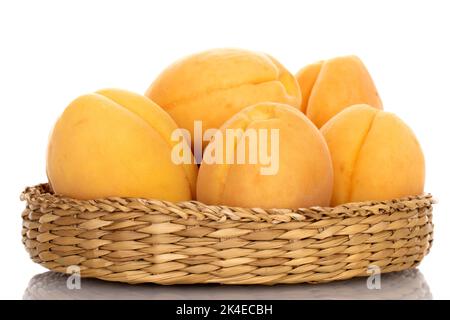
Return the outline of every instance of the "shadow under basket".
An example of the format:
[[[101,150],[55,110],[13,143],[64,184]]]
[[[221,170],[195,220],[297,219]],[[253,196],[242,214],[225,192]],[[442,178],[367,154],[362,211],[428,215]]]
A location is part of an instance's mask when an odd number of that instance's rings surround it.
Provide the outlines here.
[[[429,251],[433,238],[432,209],[433,200],[430,194],[419,195],[384,201],[370,201],[345,204],[330,208],[318,207],[291,209],[263,209],[205,205],[196,201],[174,203],[166,201],[116,197],[96,200],[77,200],[53,194],[47,183],[27,188],[20,197],[27,204],[23,214],[23,242],[33,261],[51,270],[64,273],[75,272],[73,266],[78,266],[82,276],[129,283],[186,284],[203,283],[242,284],[318,283],[369,275],[374,272],[394,272],[416,267]]]

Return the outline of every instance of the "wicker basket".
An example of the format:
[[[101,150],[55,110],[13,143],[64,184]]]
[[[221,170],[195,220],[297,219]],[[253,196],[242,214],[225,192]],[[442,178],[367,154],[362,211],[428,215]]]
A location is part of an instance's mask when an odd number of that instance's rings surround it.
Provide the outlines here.
[[[66,273],[69,266],[78,265],[82,276],[131,283],[185,284],[200,283],[243,284],[313,283],[347,279],[359,276],[367,276],[370,266],[378,266],[382,272],[400,271],[417,266],[429,250],[432,242],[432,196],[428,194],[384,201],[371,201],[346,204],[331,208],[316,207],[296,209],[249,209],[207,205],[194,201],[175,203],[164,201],[127,198],[113,198],[84,201],[58,196],[51,192],[47,183],[27,188],[20,197],[28,203],[23,214],[23,242],[33,261],[51,270]]]

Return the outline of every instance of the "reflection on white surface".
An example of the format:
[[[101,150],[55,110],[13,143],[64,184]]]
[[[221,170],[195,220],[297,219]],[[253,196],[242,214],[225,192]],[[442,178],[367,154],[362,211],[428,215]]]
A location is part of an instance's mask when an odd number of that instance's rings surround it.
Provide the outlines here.
[[[367,278],[357,278],[351,280],[320,284],[277,285],[273,286],[236,286],[214,285],[180,285],[166,286],[150,284],[131,285],[104,281],[93,279],[81,279],[81,289],[67,289],[67,275],[52,272],[48,272],[36,275],[31,279],[23,297],[25,299],[86,299],[90,300],[97,299],[144,299],[179,300],[202,299],[234,299],[238,300],[249,299],[377,299],[432,299],[432,295],[426,282],[419,270],[415,269],[406,271],[381,275],[381,289],[371,289],[367,288]]]

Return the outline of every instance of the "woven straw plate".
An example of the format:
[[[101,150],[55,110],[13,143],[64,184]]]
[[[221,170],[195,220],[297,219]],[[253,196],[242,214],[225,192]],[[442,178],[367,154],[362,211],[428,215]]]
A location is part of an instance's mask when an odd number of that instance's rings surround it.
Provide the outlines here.
[[[56,195],[51,192],[48,183],[26,188],[21,197],[27,204],[23,214],[23,242],[32,260],[51,270],[66,273],[69,266],[80,266],[81,276],[131,283],[185,284],[200,283],[244,284],[275,284],[280,283],[325,282],[367,275],[371,267],[376,266],[383,272],[399,271],[417,266],[429,250],[433,239],[432,208],[433,200],[430,194],[383,201],[371,201],[346,204],[331,208],[317,207],[292,209],[250,209],[207,205],[194,201],[175,203],[165,201],[114,197],[106,199],[82,201]]]

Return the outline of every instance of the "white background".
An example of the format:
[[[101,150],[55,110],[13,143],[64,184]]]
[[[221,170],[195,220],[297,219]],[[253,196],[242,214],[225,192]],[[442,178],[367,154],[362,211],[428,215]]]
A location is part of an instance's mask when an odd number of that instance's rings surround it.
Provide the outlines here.
[[[79,95],[107,87],[119,87],[143,93],[157,74],[172,61],[190,53],[216,47],[237,47],[270,53],[294,73],[305,64],[339,55],[356,54],[363,60],[371,73],[387,110],[394,112],[412,127],[421,142],[427,161],[426,191],[431,192],[440,202],[435,208],[435,241],[431,252],[419,267],[435,298],[450,298],[449,262],[450,218],[449,194],[450,82],[450,9],[447,1],[289,1],[93,1],[41,1],[0,1],[0,8],[0,189],[0,298],[21,298],[29,280],[44,269],[30,261],[20,242],[21,212],[25,205],[19,201],[19,195],[25,186],[45,181],[45,152],[48,134],[55,120],[70,101]]]

